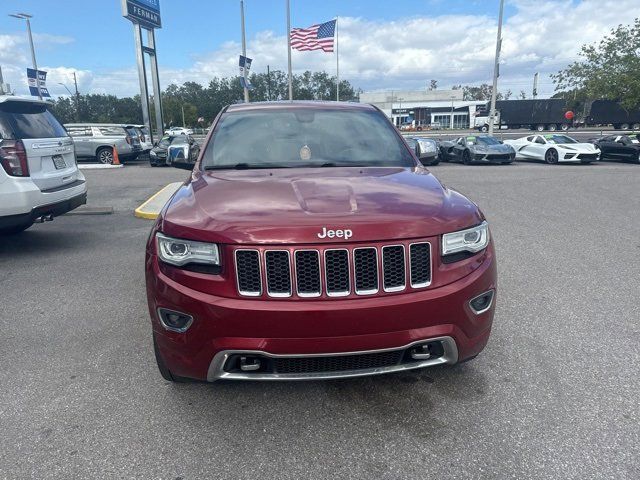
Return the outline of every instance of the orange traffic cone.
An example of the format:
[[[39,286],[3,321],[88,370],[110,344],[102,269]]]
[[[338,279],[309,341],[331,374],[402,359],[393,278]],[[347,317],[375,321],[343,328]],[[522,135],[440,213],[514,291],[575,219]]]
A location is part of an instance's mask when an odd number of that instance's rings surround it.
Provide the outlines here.
[[[116,145],[114,143],[113,148],[113,160],[112,164],[115,165],[121,165],[121,163],[119,160],[118,152],[117,151]]]

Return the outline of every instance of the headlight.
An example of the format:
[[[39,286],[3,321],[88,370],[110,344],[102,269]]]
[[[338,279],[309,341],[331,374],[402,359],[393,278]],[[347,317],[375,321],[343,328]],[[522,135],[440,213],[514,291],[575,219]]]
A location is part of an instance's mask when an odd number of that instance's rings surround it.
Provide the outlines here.
[[[483,223],[475,227],[443,235],[442,242],[442,255],[446,255],[454,253],[468,251],[466,252],[476,253],[486,248],[489,242],[489,233],[488,224],[485,220]]]
[[[218,246],[215,244],[168,237],[160,233],[156,234],[158,256],[163,261],[172,265],[181,266],[191,263],[210,265],[220,265]]]

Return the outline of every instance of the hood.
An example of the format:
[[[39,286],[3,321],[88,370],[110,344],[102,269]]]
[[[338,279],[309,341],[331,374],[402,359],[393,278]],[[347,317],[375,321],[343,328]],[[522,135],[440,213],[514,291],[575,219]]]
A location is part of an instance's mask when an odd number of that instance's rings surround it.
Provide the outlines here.
[[[513,153],[513,147],[508,144],[499,144],[495,145],[478,145],[474,146],[475,151],[484,152],[491,154],[506,154]]]
[[[155,146],[150,150],[156,154],[166,154],[167,152],[167,148],[165,147]]]
[[[580,152],[585,153],[593,153],[598,151],[594,145],[590,143],[567,143],[563,144],[551,144],[567,150]]]
[[[378,241],[427,237],[461,229],[480,223],[483,218],[476,205],[461,194],[445,187],[426,169],[421,167],[407,168],[307,168],[256,170],[194,171],[190,180],[180,188],[164,209],[159,228],[168,235],[218,243],[273,244],[316,244],[320,242],[336,242],[340,240],[318,237],[324,230],[352,230],[351,242]]]

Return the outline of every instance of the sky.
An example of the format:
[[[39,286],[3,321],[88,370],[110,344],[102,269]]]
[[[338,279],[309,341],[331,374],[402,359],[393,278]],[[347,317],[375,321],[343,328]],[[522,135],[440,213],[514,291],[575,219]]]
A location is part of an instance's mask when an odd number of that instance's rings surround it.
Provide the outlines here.
[[[363,90],[423,89],[435,78],[440,89],[457,85],[491,83],[500,0],[291,0],[291,27],[305,27],[339,17],[340,76]],[[132,23],[122,17],[120,0],[17,0],[0,4],[0,62],[5,80],[17,94],[27,94],[26,69],[31,63],[25,22],[7,15],[18,12],[30,13],[38,66],[48,72],[47,84],[53,96],[68,94],[61,82],[73,91],[73,72],[77,73],[80,93],[106,93],[129,97],[139,92]],[[555,88],[549,76],[577,58],[581,45],[598,41],[615,26],[632,22],[640,0],[505,0],[505,8],[499,90],[531,94],[534,72],[540,72],[538,90],[541,97],[552,96]],[[236,75],[238,58],[241,48],[239,0],[160,0],[163,27],[156,32],[161,87],[193,80],[206,86],[212,77]],[[252,71],[265,72],[266,68],[286,70],[287,62],[285,0],[245,0],[247,55],[253,59]],[[334,54],[319,51],[301,52],[293,51],[293,71],[322,70],[335,75],[336,62]]]

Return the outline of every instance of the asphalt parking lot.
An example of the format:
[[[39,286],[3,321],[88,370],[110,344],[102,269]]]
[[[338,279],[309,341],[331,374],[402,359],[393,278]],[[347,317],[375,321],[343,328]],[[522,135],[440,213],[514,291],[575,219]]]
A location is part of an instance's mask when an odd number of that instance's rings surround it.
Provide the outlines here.
[[[86,171],[90,207],[114,207],[111,215],[67,215],[11,238],[0,238],[0,290],[2,294],[0,349],[0,478],[279,478],[357,478],[380,479],[413,478],[640,478],[640,301],[640,194],[640,165],[616,163],[553,166],[520,162],[505,166],[439,165],[431,169],[444,183],[463,192],[479,204],[490,221],[499,261],[499,298],[492,337],[485,351],[474,361],[456,366],[360,379],[295,383],[170,384],[161,379],[154,361],[144,285],[144,245],[152,222],[133,217],[133,210],[163,185],[186,178],[187,171],[136,164],[121,169]]]

